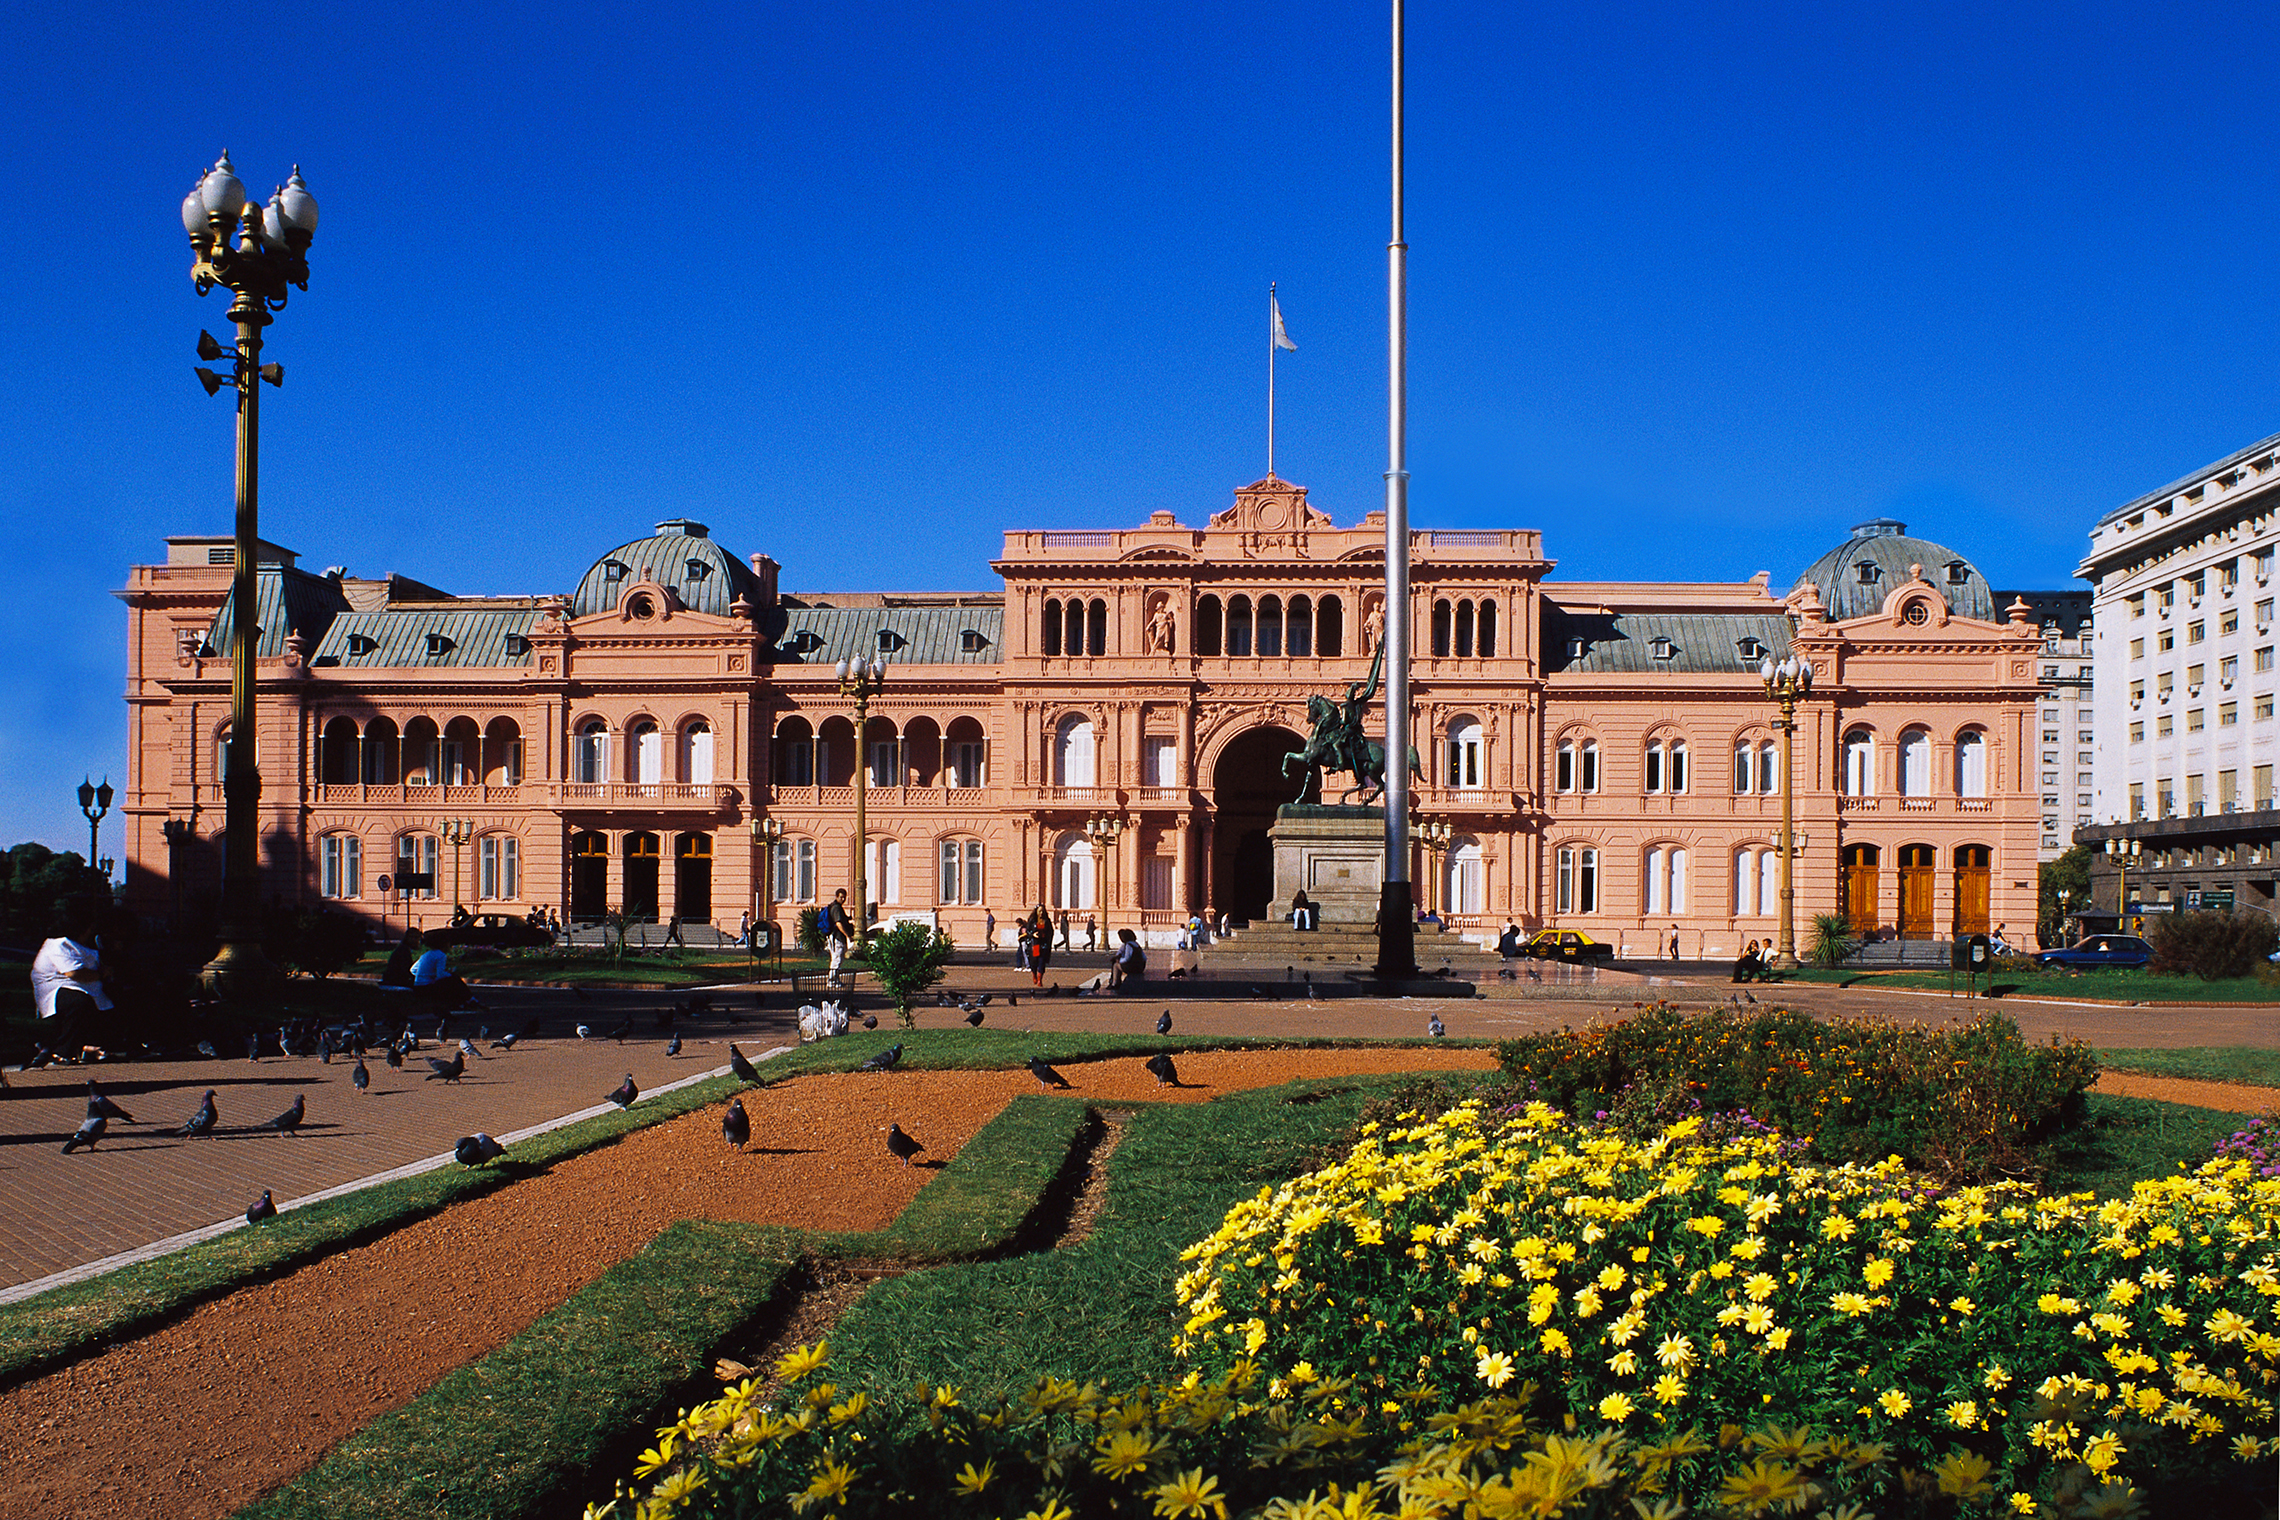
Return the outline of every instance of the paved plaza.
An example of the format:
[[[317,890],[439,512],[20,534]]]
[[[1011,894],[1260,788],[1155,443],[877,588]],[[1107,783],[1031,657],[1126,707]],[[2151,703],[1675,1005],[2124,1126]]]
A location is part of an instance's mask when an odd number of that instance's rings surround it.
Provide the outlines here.
[[[752,1057],[796,1040],[796,1009],[783,986],[714,991],[712,1013],[682,1021],[683,1053],[670,1058],[655,1013],[690,994],[663,990],[571,992],[545,988],[483,988],[489,1011],[460,1018],[467,1033],[482,1022],[502,1031],[539,1016],[540,1036],[473,1063],[459,1084],[425,1081],[431,1045],[394,1072],[373,1055],[371,1092],[360,1098],[350,1087],[351,1060],[303,1058],[134,1063],[10,1073],[0,1097],[0,1292],[235,1218],[266,1188],[283,1204],[448,1153],[457,1137],[480,1130],[501,1136],[595,1107],[628,1071],[645,1092],[724,1066],[730,1039]],[[1035,997],[1011,965],[963,963],[950,974],[951,989],[1000,994],[985,1013],[987,1029],[1146,1032],[1169,1006],[1178,1035],[1420,1037],[1437,1014],[1451,1037],[1494,1039],[1585,1024],[1661,998],[1696,1006],[1724,1003],[1734,992],[1719,968],[1688,965],[1601,974],[1594,983],[1491,988],[1488,998],[1306,999],[1302,988],[1263,977],[1260,996],[1225,1002],[1173,996],[1166,986],[1136,998]],[[2280,1046],[2280,1018],[2269,1005],[2180,1005],[2134,1008],[2012,996],[1998,1004],[2033,1038],[2076,1034],[2100,1046]],[[1937,1023],[1989,1007],[1933,994],[1800,985],[1754,993],[1820,1014],[1881,1016]],[[140,1122],[114,1125],[98,1152],[61,1156],[60,1145],[80,1124],[88,1075]],[[222,1122],[215,1138],[187,1140],[174,1135],[212,1087]],[[298,1136],[258,1128],[305,1094],[308,1116]],[[630,1015],[638,1031],[623,1043],[575,1037],[576,1025],[608,1030]],[[866,985],[856,1002],[893,1028],[892,1007]],[[959,1027],[957,1009],[922,1008],[921,1028]],[[1092,969],[1072,964],[1066,986]]]

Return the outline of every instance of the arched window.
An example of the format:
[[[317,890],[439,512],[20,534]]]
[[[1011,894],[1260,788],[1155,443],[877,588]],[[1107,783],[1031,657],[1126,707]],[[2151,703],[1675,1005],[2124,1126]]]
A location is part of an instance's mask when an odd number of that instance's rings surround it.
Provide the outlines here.
[[[396,785],[399,778],[398,732],[395,724],[387,718],[377,718],[367,724],[362,741],[362,780],[369,785]]]
[[[1579,754],[1579,790],[1585,793],[1596,793],[1600,788],[1600,751],[1596,739],[1587,738],[1581,742]]]
[[[519,838],[510,834],[484,834],[479,841],[479,898],[492,901],[510,901],[520,897],[519,864]]]
[[[1449,657],[1451,650],[1452,618],[1451,605],[1446,599],[1435,601],[1431,616],[1431,645],[1433,657]]]
[[[1759,874],[1756,848],[1746,846],[1736,851],[1734,858],[1734,917],[1756,916],[1759,912],[1758,897]]]
[[[501,717],[492,720],[484,732],[483,753],[486,784],[496,786],[518,786],[523,780],[524,747],[518,724],[511,718]]]
[[[1598,862],[1596,848],[1581,846],[1562,846],[1556,851],[1555,912],[1562,914],[1590,914],[1597,912]]]
[[[866,861],[870,901],[884,905],[900,905],[901,843],[899,839],[884,837],[871,840],[868,845]]]
[[[698,719],[685,724],[681,732],[679,767],[682,779],[689,784],[703,785],[712,783],[714,774],[714,735],[706,720]]]
[[[1759,792],[1769,795],[1779,791],[1779,752],[1774,740],[1766,740],[1759,743]]]
[[[1442,902],[1444,912],[1476,916],[1483,911],[1483,851],[1478,839],[1467,837],[1453,841],[1445,856],[1445,877]]]
[[[1746,738],[1736,741],[1734,748],[1733,790],[1738,795],[1752,794],[1756,789],[1754,759],[1755,755],[1755,742]]]
[[[439,784],[441,773],[441,738],[437,725],[431,718],[419,716],[404,724],[400,749],[400,771],[405,785],[428,786]]]
[[[476,784],[479,774],[480,734],[471,718],[461,717],[452,719],[442,734],[440,743],[441,781],[445,786],[464,786]]]
[[[1477,789],[1486,785],[1485,730],[1478,720],[1470,717],[1461,717],[1451,721],[1448,731],[1448,785],[1455,788]]]
[[[947,785],[954,788],[971,789],[986,786],[987,768],[987,743],[979,722],[970,716],[953,720],[945,736]]]
[[[1555,750],[1554,781],[1553,790],[1558,793],[1571,793],[1577,790],[1577,744],[1571,739],[1563,738],[1558,743]]]
[[[891,787],[905,785],[902,741],[892,720],[884,717],[872,717],[867,723],[865,733],[865,761],[868,771],[868,785],[872,787]]]
[[[1058,598],[1051,598],[1044,603],[1041,631],[1041,644],[1042,654],[1047,657],[1055,657],[1061,653],[1063,632],[1062,605]]]
[[[336,717],[325,726],[319,748],[319,779],[321,784],[349,785],[357,782],[359,772],[358,751],[359,737],[355,723],[347,717]],[[227,748],[218,748],[215,780],[222,780],[223,772],[219,756]]]
[[[773,899],[778,902],[805,903],[815,901],[817,877],[817,842],[812,839],[788,839],[775,842],[771,863],[771,885]]]
[[[1231,599],[1228,606],[1227,625],[1227,653],[1230,657],[1241,658],[1250,656],[1253,649],[1253,612],[1251,600],[1246,596],[1237,595]]]
[[[807,719],[797,716],[784,718],[777,726],[774,737],[773,774],[778,785],[806,787],[815,783],[816,768],[813,730]]]
[[[1647,915],[1680,914],[1686,912],[1686,850],[1682,847],[1657,845],[1649,847],[1645,854],[1644,911]]]
[[[1063,837],[1056,848],[1052,882],[1054,907],[1075,910],[1091,909],[1095,904],[1094,893],[1095,875],[1093,846],[1084,836],[1071,834]]]
[[[1269,596],[1261,599],[1258,608],[1255,644],[1260,657],[1278,657],[1282,654],[1283,606],[1279,597]]]
[[[1088,718],[1073,714],[1062,718],[1056,728],[1054,772],[1056,785],[1068,787],[1091,787],[1095,785],[1095,750],[1093,726]]]
[[[1475,612],[1473,602],[1468,598],[1457,603],[1455,631],[1455,652],[1458,657],[1471,657],[1473,653]]]
[[[1108,651],[1108,609],[1105,600],[1095,598],[1089,606],[1089,629],[1086,653],[1093,656],[1105,655]]]
[[[1285,641],[1287,653],[1294,658],[1310,657],[1313,651],[1312,626],[1313,616],[1311,600],[1303,595],[1291,598],[1287,614]]]
[[[1336,658],[1342,654],[1342,602],[1337,596],[1324,596],[1316,603],[1315,618],[1315,651],[1321,658]]]
[[[984,846],[982,841],[974,839],[943,839],[938,844],[939,879],[938,884],[938,901],[945,905],[981,905],[984,900]]]
[[[657,724],[648,720],[639,720],[629,728],[629,781],[638,784],[655,785],[663,780],[663,738]]]
[[[1498,607],[1494,600],[1482,600],[1478,615],[1477,654],[1484,659],[1496,657]]]
[[[596,784],[604,781],[607,775],[608,729],[604,720],[594,718],[581,725],[574,740],[573,775],[575,781],[585,784]]]
[[[645,831],[626,834],[623,844],[623,907],[625,918],[637,922],[656,922],[659,916],[661,871],[661,841],[657,833]]]
[[[1685,739],[1673,739],[1650,741],[1645,750],[1645,791],[1651,794],[1680,794],[1687,790],[1687,748]]]
[[[1780,857],[1778,847],[1761,851],[1758,857],[1759,875],[1759,913],[1769,916],[1778,913],[1780,908],[1779,885]]]
[[[570,843],[570,916],[574,922],[591,922],[601,919],[607,910],[610,850],[606,836],[598,832],[586,831],[573,836]]]
[[[320,895],[328,899],[353,899],[361,896],[361,846],[359,838],[352,834],[327,834],[320,842]]]
[[[1981,798],[1987,796],[1986,750],[1984,735],[1976,730],[1965,730],[1956,739],[1956,772],[1957,794],[1962,797]]]
[[[1857,797],[1866,797],[1874,794],[1874,743],[1872,733],[1867,728],[1852,728],[1845,733],[1843,741],[1843,770],[1845,795]]]
[[[1932,790],[1932,745],[1930,733],[1922,728],[1912,728],[1903,732],[1899,746],[1900,773],[1899,778],[1899,792],[1904,797],[1928,797]]]
[[[1222,653],[1222,607],[1220,599],[1214,595],[1206,595],[1197,602],[1193,633],[1194,652],[1199,656],[1216,657]]]

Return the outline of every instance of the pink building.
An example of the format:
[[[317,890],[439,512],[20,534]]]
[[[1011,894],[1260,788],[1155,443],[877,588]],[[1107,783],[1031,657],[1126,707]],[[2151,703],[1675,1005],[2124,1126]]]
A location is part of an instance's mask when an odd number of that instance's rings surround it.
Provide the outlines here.
[[[773,560],[728,553],[703,525],[677,519],[600,557],[570,595],[462,599],[413,581],[309,574],[287,550],[263,546],[258,613],[264,896],[434,924],[452,907],[594,918],[609,908],[733,927],[766,894],[781,920],[853,878],[855,767],[867,779],[867,876],[882,916],[927,915],[967,944],[1037,901],[1168,939],[1192,910],[1269,911],[1268,825],[1301,784],[1280,763],[1304,739],[1306,697],[1366,679],[1384,617],[1382,517],[1339,528],[1294,485],[1269,476],[1196,529],[1161,511],[1137,528],[1007,533],[997,594],[783,593]],[[1798,922],[1843,906],[1855,922],[1922,939],[2034,921],[2037,806],[2030,770],[2041,631],[2023,601],[2001,610],[1968,560],[1881,521],[1862,526],[1777,596],[1762,575],[1745,583],[1561,583],[1534,530],[1415,532],[1412,553],[1416,808],[1453,826],[1451,847],[1417,863],[1420,895],[1474,933],[1559,923],[1645,952],[1677,935],[1689,958],[1774,934],[1781,759],[1757,663],[1796,650],[1817,672],[1795,742]],[[220,884],[220,758],[229,736],[230,541],[178,537],[120,593],[130,610],[127,899],[150,916],[210,914]],[[851,657],[885,661],[889,675],[859,741],[833,667]],[[406,903],[377,884],[406,861],[438,885]],[[771,849],[755,832],[764,816],[784,830]]]

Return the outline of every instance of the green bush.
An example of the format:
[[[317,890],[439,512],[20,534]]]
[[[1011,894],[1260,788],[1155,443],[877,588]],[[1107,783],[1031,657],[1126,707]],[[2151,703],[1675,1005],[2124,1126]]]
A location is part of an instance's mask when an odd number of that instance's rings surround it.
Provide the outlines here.
[[[1579,1116],[1601,1115],[1640,1133],[1691,1115],[1731,1115],[1772,1126],[1804,1143],[1823,1162],[1872,1162],[1896,1154],[1910,1166],[1953,1183],[2038,1174],[2048,1146],[2082,1115],[2083,1093],[2097,1078],[2096,1054],[2082,1041],[2029,1045],[2009,1018],[1991,1013],[1967,1024],[1931,1029],[1885,1021],[1828,1019],[1770,1006],[1689,1016],[1660,1004],[1622,1022],[1575,1032],[1530,1035],[1498,1045],[1501,1068],[1523,1092]]]
[[[2157,919],[2148,937],[2152,950],[2150,969],[2159,974],[2197,976],[2207,981],[2244,976],[2263,963],[2280,942],[2280,925],[2264,914],[2248,911],[2229,912],[2197,911],[2168,914]]]
[[[363,954],[368,937],[365,925],[349,916],[319,907],[297,910],[279,909],[265,916],[263,931],[264,951],[278,964],[320,980],[357,962]]]
[[[907,920],[870,936],[864,958],[882,990],[895,1000],[903,1027],[914,1027],[912,1005],[919,996],[942,979],[954,946],[948,934],[919,920]]]
[[[1811,922],[1807,948],[1807,959],[1821,969],[1836,969],[1858,949],[1859,941],[1853,934],[1848,921],[1841,913],[1816,914]]]
[[[822,925],[820,909],[808,906],[798,912],[795,934],[795,943],[800,950],[813,955],[823,955],[827,949]]]
[[[2275,1377],[2280,1375],[2280,1179],[2258,1179],[2249,1160],[2223,1157],[2105,1204],[2010,1183],[1941,1192],[1897,1165],[1810,1167],[1776,1136],[1710,1138],[1690,1119],[1648,1140],[1626,1138],[1538,1104],[1498,1114],[1475,1104],[1365,1138],[1344,1162],[1236,1206],[1216,1233],[1189,1250],[1179,1348],[1206,1377],[1257,1365],[1273,1395],[1325,1378],[1350,1380],[1373,1404],[1420,1380],[1482,1396],[1528,1386],[1537,1419],[1612,1426],[1639,1440],[1742,1421],[1843,1432],[1919,1473],[1969,1452],[1984,1512],[2062,1513],[2083,1468],[2137,1486],[2160,1515],[2247,1513],[2243,1500],[2269,1497]],[[1903,1496],[1880,1484],[1875,1513]]]

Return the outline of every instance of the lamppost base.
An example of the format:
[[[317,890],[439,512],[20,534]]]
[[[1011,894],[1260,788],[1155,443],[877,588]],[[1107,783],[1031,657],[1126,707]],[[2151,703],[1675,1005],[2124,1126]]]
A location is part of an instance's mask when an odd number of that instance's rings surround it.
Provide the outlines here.
[[[1378,918],[1378,958],[1373,971],[1377,977],[1388,982],[1416,977],[1414,902],[1411,882],[1389,881],[1382,884]]]
[[[1803,964],[1794,953],[1784,951],[1776,954],[1768,963],[1771,969],[1785,972],[1803,969]]]
[[[260,996],[272,990],[282,979],[282,973],[264,954],[258,940],[224,940],[213,959],[201,969],[198,977],[201,988],[211,996],[231,1000],[242,1000]]]

